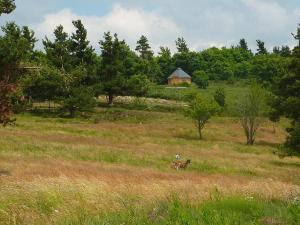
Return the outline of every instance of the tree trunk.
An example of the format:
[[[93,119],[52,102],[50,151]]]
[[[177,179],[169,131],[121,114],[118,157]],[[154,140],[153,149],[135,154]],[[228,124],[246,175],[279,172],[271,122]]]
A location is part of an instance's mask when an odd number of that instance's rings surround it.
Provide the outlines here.
[[[200,121],[198,121],[198,127],[199,139],[202,140],[202,129]]]
[[[74,108],[70,108],[69,110],[70,114],[70,117],[73,118],[75,117],[75,109]]]
[[[273,134],[276,134],[276,123],[273,123]]]
[[[252,145],[250,146],[254,145],[255,139],[254,137],[255,133],[253,133],[252,127],[249,132],[249,135],[247,139],[247,145]]]
[[[109,94],[108,97],[108,106],[111,107],[113,106],[113,102],[114,96],[111,94]]]

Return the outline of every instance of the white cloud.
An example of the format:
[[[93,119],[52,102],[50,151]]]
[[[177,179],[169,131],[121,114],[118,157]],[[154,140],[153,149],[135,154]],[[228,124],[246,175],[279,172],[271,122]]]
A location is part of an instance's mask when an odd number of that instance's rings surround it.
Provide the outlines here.
[[[251,15],[256,23],[257,28],[263,30],[261,31],[269,32],[278,31],[278,29],[286,28],[285,27],[285,26],[289,20],[290,15],[289,14],[287,10],[276,2],[265,1],[261,0],[243,0],[241,1],[245,3],[245,5],[254,10]]]
[[[81,19],[88,31],[88,37],[94,47],[98,49],[99,48],[98,44],[99,40],[103,38],[103,33],[109,31],[113,33],[118,33],[120,39],[125,39],[128,44],[133,48],[135,47],[137,41],[141,35],[146,35],[148,38],[154,50],[158,50],[159,46],[164,45],[175,47],[173,43],[176,37],[181,36],[181,29],[170,19],[155,12],[147,12],[141,9],[133,8],[129,9],[119,5],[115,5],[109,13],[101,17],[93,16],[82,16],[76,14],[69,9],[65,9],[53,14],[46,15],[41,23],[32,26],[41,40],[46,35],[52,34],[56,26],[60,24],[64,26],[66,32],[70,33],[73,31],[72,20]]]

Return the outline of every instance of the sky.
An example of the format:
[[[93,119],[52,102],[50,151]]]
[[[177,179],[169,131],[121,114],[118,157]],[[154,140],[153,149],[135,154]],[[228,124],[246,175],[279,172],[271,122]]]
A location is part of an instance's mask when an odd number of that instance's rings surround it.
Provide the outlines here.
[[[252,49],[256,50],[256,40],[259,39],[264,41],[269,49],[279,45],[288,45],[292,47],[296,44],[290,33],[295,32],[300,21],[300,0],[109,0],[16,0],[17,9],[12,14],[1,16],[0,25],[4,24],[8,21],[15,21],[19,26],[27,25],[34,30],[39,40],[37,47],[42,48],[41,40],[46,37],[53,38],[52,33],[56,26],[62,24],[69,33],[73,32],[72,20],[81,19],[88,30],[88,37],[95,49],[99,50],[99,42],[102,38],[104,32],[118,33],[119,37],[124,40],[134,49],[137,41],[141,35],[146,35],[154,51],[157,52],[160,46],[169,47],[173,52],[176,50],[175,41],[178,37],[184,37],[192,50],[198,51],[212,46],[219,47],[236,45],[241,38],[245,38]]]

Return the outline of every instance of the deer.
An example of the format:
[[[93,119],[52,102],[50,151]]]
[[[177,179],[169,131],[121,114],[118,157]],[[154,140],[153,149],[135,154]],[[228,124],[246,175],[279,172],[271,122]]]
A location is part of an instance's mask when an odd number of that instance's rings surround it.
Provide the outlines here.
[[[190,163],[191,165],[191,160],[187,160],[186,162],[178,161],[173,162],[172,164],[172,168],[176,169],[178,171],[180,169],[185,169],[187,168]]]

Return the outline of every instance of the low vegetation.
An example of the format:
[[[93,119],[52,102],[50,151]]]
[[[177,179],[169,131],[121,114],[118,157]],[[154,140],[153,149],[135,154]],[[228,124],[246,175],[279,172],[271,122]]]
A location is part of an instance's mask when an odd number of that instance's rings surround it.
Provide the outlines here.
[[[197,132],[189,119],[184,117],[181,112],[160,112],[97,108],[90,118],[62,118],[47,113],[48,109],[44,113],[37,116],[26,114],[18,116],[16,125],[0,129],[0,178],[1,182],[0,217],[4,224],[97,224],[101,223],[158,224],[186,223],[191,224],[233,224],[239,220],[243,225],[248,223],[267,224],[272,220],[284,224],[296,224],[298,214],[299,180],[300,161],[296,158],[281,159],[273,153],[278,145],[284,140],[286,122],[279,124],[277,133],[273,133],[272,123],[264,120],[257,134],[256,145],[252,147],[245,145],[242,129],[237,118],[213,117],[204,130],[203,140],[199,142]],[[183,160],[192,159],[191,165],[184,171],[176,171],[170,167],[177,153],[181,154]],[[208,218],[216,218],[208,223]]]

